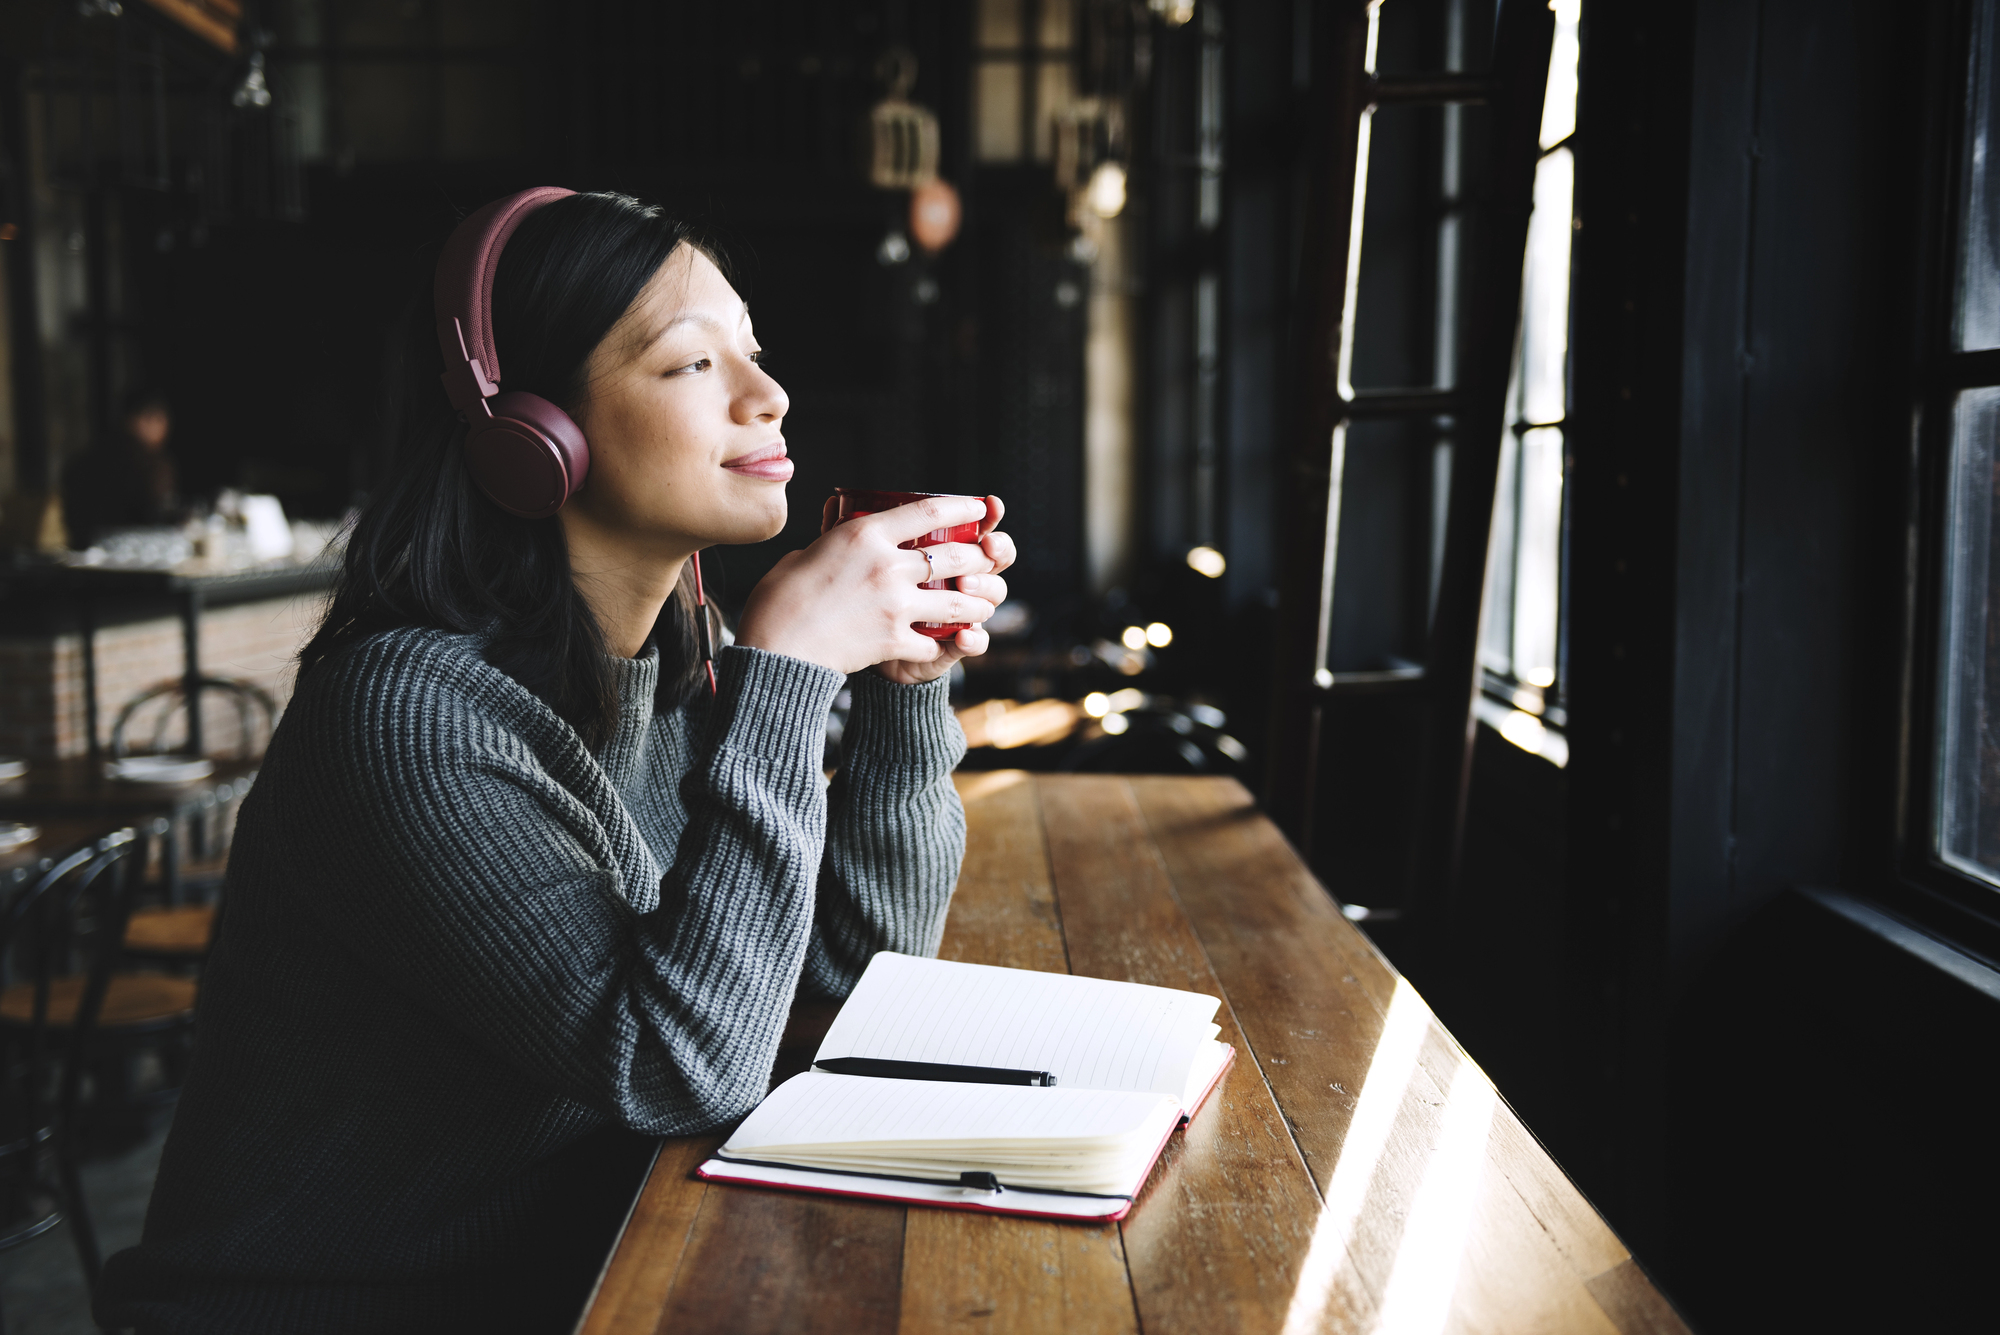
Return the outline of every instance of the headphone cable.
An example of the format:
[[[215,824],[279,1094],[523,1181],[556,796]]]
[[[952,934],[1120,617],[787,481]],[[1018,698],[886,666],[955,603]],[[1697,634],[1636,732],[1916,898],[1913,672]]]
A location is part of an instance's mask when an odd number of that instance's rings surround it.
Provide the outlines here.
[[[712,697],[719,694],[713,651],[712,633],[706,604],[699,551],[691,555],[696,593],[698,641],[701,656],[705,666]]]

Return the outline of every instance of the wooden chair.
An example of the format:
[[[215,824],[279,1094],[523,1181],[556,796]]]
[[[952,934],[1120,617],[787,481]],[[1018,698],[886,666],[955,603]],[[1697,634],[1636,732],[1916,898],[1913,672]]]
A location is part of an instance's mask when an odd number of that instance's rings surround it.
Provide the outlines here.
[[[0,989],[0,1169],[24,1223],[0,1238],[0,1250],[28,1241],[67,1215],[86,1281],[94,1287],[101,1259],[79,1174],[79,1134],[86,1080],[102,1069],[101,1049],[107,1039],[157,1035],[191,1023],[195,984],[186,978],[118,974],[127,915],[139,881],[133,855],[141,845],[130,828],[115,831],[58,860],[11,901],[0,918],[0,964],[6,986]],[[55,1180],[45,1177],[48,1158],[55,1160]]]
[[[250,683],[222,678],[202,678],[199,682],[199,694],[218,693],[229,697],[235,705],[239,723],[237,755],[245,759],[261,754],[275,726],[279,707],[269,693]],[[165,701],[155,722],[149,748],[156,753],[164,748],[169,726],[175,713],[191,707],[186,684],[178,679],[158,684],[126,703],[115,720],[110,741],[110,754],[115,760],[128,755],[127,732],[141,711],[154,702]],[[252,739],[260,735],[253,727],[252,718],[261,713],[263,724],[260,742],[254,745]]]
[[[219,826],[228,820],[228,811],[206,803],[199,816],[189,816],[191,858],[178,864],[165,904],[134,909],[125,947],[132,956],[167,964],[197,964],[205,958],[214,935],[219,909],[212,896],[220,889],[227,858],[227,840],[208,826],[212,817]],[[155,686],[125,704],[114,724],[109,747],[113,759],[128,754],[128,730],[144,708],[157,701],[167,701],[155,723],[150,743],[156,752],[164,744],[173,714],[188,707],[186,686],[178,680]],[[205,678],[199,683],[203,693],[213,690],[230,696],[236,705],[239,722],[238,755],[246,759],[261,754],[262,744],[252,747],[252,715],[261,714],[263,722],[262,742],[267,744],[278,713],[274,698],[257,686],[236,680]],[[210,893],[206,902],[186,903],[182,901],[189,891]],[[247,783],[238,781],[236,797],[247,791]]]
[[[206,957],[212,942],[219,913],[219,904],[211,903],[167,905],[137,909],[132,913],[125,939],[125,949],[129,957],[169,963],[197,963]]]
[[[204,855],[177,863],[174,875],[149,880],[130,916],[125,942],[127,957],[168,966],[198,966],[208,955],[220,913],[219,897],[226,872],[230,827],[222,818],[204,841]],[[190,824],[209,813],[189,817]]]

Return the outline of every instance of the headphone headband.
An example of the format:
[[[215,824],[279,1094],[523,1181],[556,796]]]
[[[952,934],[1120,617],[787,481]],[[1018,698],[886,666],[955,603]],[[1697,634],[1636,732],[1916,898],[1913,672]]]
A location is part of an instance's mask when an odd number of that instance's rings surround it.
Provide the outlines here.
[[[444,385],[454,407],[468,418],[489,413],[482,402],[498,393],[501,371],[492,331],[491,300],[494,277],[504,245],[526,216],[539,207],[575,192],[559,187],[537,187],[497,200],[473,212],[460,222],[447,241],[439,258],[434,283],[434,306],[439,342],[445,365]]]

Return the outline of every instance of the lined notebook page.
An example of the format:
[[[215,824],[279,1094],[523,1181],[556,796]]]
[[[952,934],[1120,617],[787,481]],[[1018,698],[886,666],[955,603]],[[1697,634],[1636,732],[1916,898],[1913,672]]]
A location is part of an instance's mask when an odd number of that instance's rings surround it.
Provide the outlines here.
[[[1196,1055],[1214,1032],[1210,1023],[1220,1004],[1216,997],[1146,985],[882,953],[876,955],[829,1031],[815,1060],[849,1057],[926,1061],[1052,1071],[1062,1087],[1156,1092],[1181,1099]]]
[[[826,1147],[872,1142],[1013,1142],[1034,1139],[1128,1138],[1152,1122],[1166,1127],[1177,1114],[1175,1102],[1150,1095],[1111,1091],[895,1080],[811,1072],[788,1080],[768,1096],[732,1134],[722,1152],[755,1159],[761,1151],[811,1146]]]

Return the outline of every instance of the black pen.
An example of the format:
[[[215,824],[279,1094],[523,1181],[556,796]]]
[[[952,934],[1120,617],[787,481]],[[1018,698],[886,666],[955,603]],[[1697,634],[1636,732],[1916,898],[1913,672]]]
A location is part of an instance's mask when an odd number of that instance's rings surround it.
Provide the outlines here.
[[[1057,1077],[1051,1072],[923,1062],[849,1057],[815,1061],[816,1068],[832,1073],[858,1076],[968,1083],[1018,1085],[1050,1087],[1057,1084]]]

